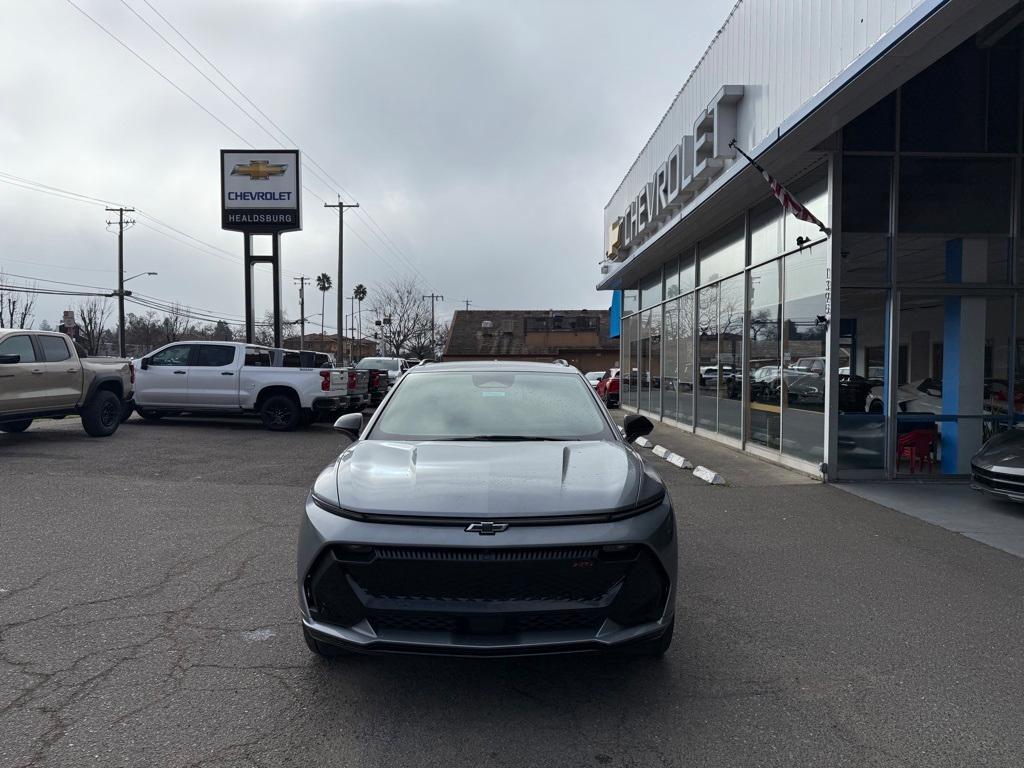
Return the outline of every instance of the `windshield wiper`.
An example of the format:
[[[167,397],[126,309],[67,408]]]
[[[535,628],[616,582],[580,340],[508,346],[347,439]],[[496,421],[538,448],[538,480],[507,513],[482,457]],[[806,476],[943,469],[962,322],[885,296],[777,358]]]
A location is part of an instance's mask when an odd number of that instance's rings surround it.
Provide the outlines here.
[[[469,436],[445,437],[433,439],[436,441],[554,441],[558,442],[571,441],[578,441],[580,438],[571,438],[536,436],[507,435],[473,435]]]

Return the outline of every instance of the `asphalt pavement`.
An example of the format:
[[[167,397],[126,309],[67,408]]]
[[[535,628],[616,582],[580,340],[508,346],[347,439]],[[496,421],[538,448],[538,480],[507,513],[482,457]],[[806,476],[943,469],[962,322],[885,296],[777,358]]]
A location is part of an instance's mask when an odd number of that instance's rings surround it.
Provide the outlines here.
[[[109,439],[89,439],[74,421],[38,423],[22,435],[0,435],[0,766],[588,766],[1021,766],[1024,758],[1024,562],[1013,555],[660,425],[654,439],[722,472],[730,484],[713,488],[646,452],[668,483],[680,520],[680,584],[675,642],[663,660],[597,656],[506,660],[358,657],[327,664],[309,653],[302,641],[296,604],[294,545],[307,485],[347,442],[323,425],[290,434],[268,434],[253,421],[170,420],[152,425],[133,419]]]

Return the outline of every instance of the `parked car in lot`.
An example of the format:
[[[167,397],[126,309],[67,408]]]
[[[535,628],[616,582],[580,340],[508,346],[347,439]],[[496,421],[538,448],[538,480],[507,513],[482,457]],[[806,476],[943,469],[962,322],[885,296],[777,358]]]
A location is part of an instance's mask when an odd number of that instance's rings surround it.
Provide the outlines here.
[[[599,381],[606,375],[606,371],[592,371],[585,374],[585,378],[596,391]]]
[[[608,408],[618,407],[620,400],[621,377],[619,368],[611,368],[604,373],[596,388],[596,392]]]
[[[259,415],[267,429],[277,431],[292,430],[304,423],[311,423],[318,415],[342,412],[349,404],[350,372],[327,369],[284,367],[282,363],[284,351],[242,343],[189,341],[169,344],[139,359],[134,400],[136,410],[144,419],[153,420],[185,412],[195,414],[231,414],[250,413]]]
[[[16,433],[25,431],[37,419],[79,416],[86,432],[93,437],[109,436],[117,430],[125,402],[130,401],[135,374],[129,360],[114,358],[81,358],[71,338],[59,333],[13,329],[0,329],[0,432]]]
[[[311,651],[330,658],[349,650],[503,656],[622,648],[653,654],[665,653],[672,639],[677,561],[676,524],[670,499],[656,470],[629,443],[653,429],[643,416],[626,417],[623,437],[581,374],[573,368],[543,363],[460,362],[419,366],[406,374],[364,428],[362,414],[345,415],[335,425],[354,441],[317,477],[307,501],[298,543],[298,589],[304,634]]]
[[[364,357],[354,366],[358,370],[370,370],[374,369],[387,371],[389,386],[394,385],[398,378],[413,366],[408,360],[396,357]]]

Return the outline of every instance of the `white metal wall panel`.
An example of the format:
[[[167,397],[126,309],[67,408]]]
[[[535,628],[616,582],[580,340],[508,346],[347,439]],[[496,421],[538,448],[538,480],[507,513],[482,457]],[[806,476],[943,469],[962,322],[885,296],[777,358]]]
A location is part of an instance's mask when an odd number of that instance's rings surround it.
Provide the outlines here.
[[[743,85],[746,90],[737,115],[737,138],[746,149],[757,145],[884,36],[925,0],[739,0],[605,208],[605,238],[611,221],[618,217],[684,134],[692,133],[694,119],[723,85]]]

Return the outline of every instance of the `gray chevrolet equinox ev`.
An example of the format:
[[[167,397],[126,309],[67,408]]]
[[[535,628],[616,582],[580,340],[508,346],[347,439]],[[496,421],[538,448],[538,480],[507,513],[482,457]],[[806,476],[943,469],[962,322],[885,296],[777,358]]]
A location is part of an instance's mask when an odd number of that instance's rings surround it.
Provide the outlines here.
[[[672,640],[677,559],[676,524],[671,502],[659,475],[629,444],[653,427],[643,416],[627,417],[623,436],[578,370],[555,363],[435,363],[410,369],[363,428],[361,413],[343,416],[334,426],[354,440],[317,478],[307,500],[298,544],[298,593],[308,648],[326,658],[356,651],[500,656],[619,649],[661,655]]]

